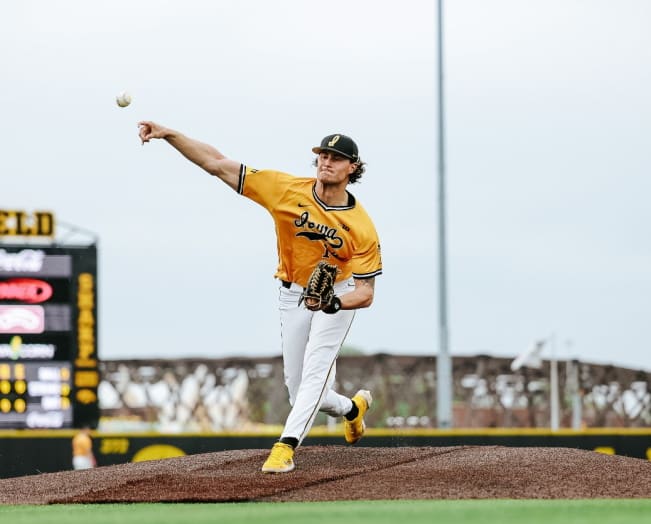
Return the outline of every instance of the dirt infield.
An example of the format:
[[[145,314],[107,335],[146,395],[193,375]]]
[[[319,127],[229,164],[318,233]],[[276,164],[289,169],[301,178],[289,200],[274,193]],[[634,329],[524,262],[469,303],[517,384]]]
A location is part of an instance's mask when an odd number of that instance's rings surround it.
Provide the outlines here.
[[[566,448],[516,448],[495,446],[441,447],[361,448],[338,446],[308,446],[300,449],[296,456],[297,470],[287,474],[271,475],[259,473],[269,450],[244,450],[209,453],[162,460],[102,467],[91,470],[50,473],[0,480],[0,504],[102,503],[107,502],[151,502],[314,501],[388,499],[472,499],[495,498],[526,499],[623,498],[651,498],[651,461]]]

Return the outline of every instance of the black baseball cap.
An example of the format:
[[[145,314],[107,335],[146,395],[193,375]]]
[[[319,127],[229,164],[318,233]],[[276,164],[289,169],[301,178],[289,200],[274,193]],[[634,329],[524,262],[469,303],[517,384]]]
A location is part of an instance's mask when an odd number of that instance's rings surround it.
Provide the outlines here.
[[[322,139],[320,146],[312,147],[312,153],[319,154],[323,151],[331,151],[339,154],[355,162],[359,161],[358,147],[351,137],[341,134],[331,134]]]

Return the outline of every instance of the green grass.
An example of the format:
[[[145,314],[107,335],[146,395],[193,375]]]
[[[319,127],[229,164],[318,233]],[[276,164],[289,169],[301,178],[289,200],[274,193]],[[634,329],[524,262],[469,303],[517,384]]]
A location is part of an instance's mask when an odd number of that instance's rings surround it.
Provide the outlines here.
[[[365,501],[322,503],[301,503],[125,504],[27,506],[0,506],[0,522],[8,524],[164,524],[238,523],[304,524],[333,523],[366,524],[486,524],[495,522],[501,524],[548,524],[552,523],[583,524],[615,524],[648,524],[651,520],[651,499],[601,500],[519,500],[405,501]]]

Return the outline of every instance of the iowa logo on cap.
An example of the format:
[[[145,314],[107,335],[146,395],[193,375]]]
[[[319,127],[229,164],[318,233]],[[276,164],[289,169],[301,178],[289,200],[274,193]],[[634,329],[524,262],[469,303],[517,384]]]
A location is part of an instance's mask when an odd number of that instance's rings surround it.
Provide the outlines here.
[[[328,147],[332,147],[339,141],[340,137],[340,135],[335,135],[328,143]]]

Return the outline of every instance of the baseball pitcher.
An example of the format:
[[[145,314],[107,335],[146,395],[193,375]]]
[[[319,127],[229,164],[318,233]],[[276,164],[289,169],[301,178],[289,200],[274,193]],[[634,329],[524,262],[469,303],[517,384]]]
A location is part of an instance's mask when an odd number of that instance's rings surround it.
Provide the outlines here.
[[[295,469],[294,453],[308,433],[319,410],[335,417],[343,417],[346,442],[354,445],[365,432],[364,415],[371,405],[372,397],[368,390],[361,389],[350,399],[333,390],[338,353],[351,326],[356,309],[368,307],[373,302],[375,277],[382,273],[380,245],[373,222],[355,197],[347,191],[347,185],[358,181],[366,169],[355,142],[345,134],[328,135],[312,150],[315,154],[316,177],[303,178],[273,170],[259,170],[228,158],[213,147],[150,121],[141,121],[138,133],[143,144],[153,139],[164,139],[188,159],[244,196],[264,207],[273,218],[276,230],[279,262],[275,275],[279,282],[279,304],[284,375],[292,407],[279,440],[274,445],[262,468],[264,473],[284,473]]]

